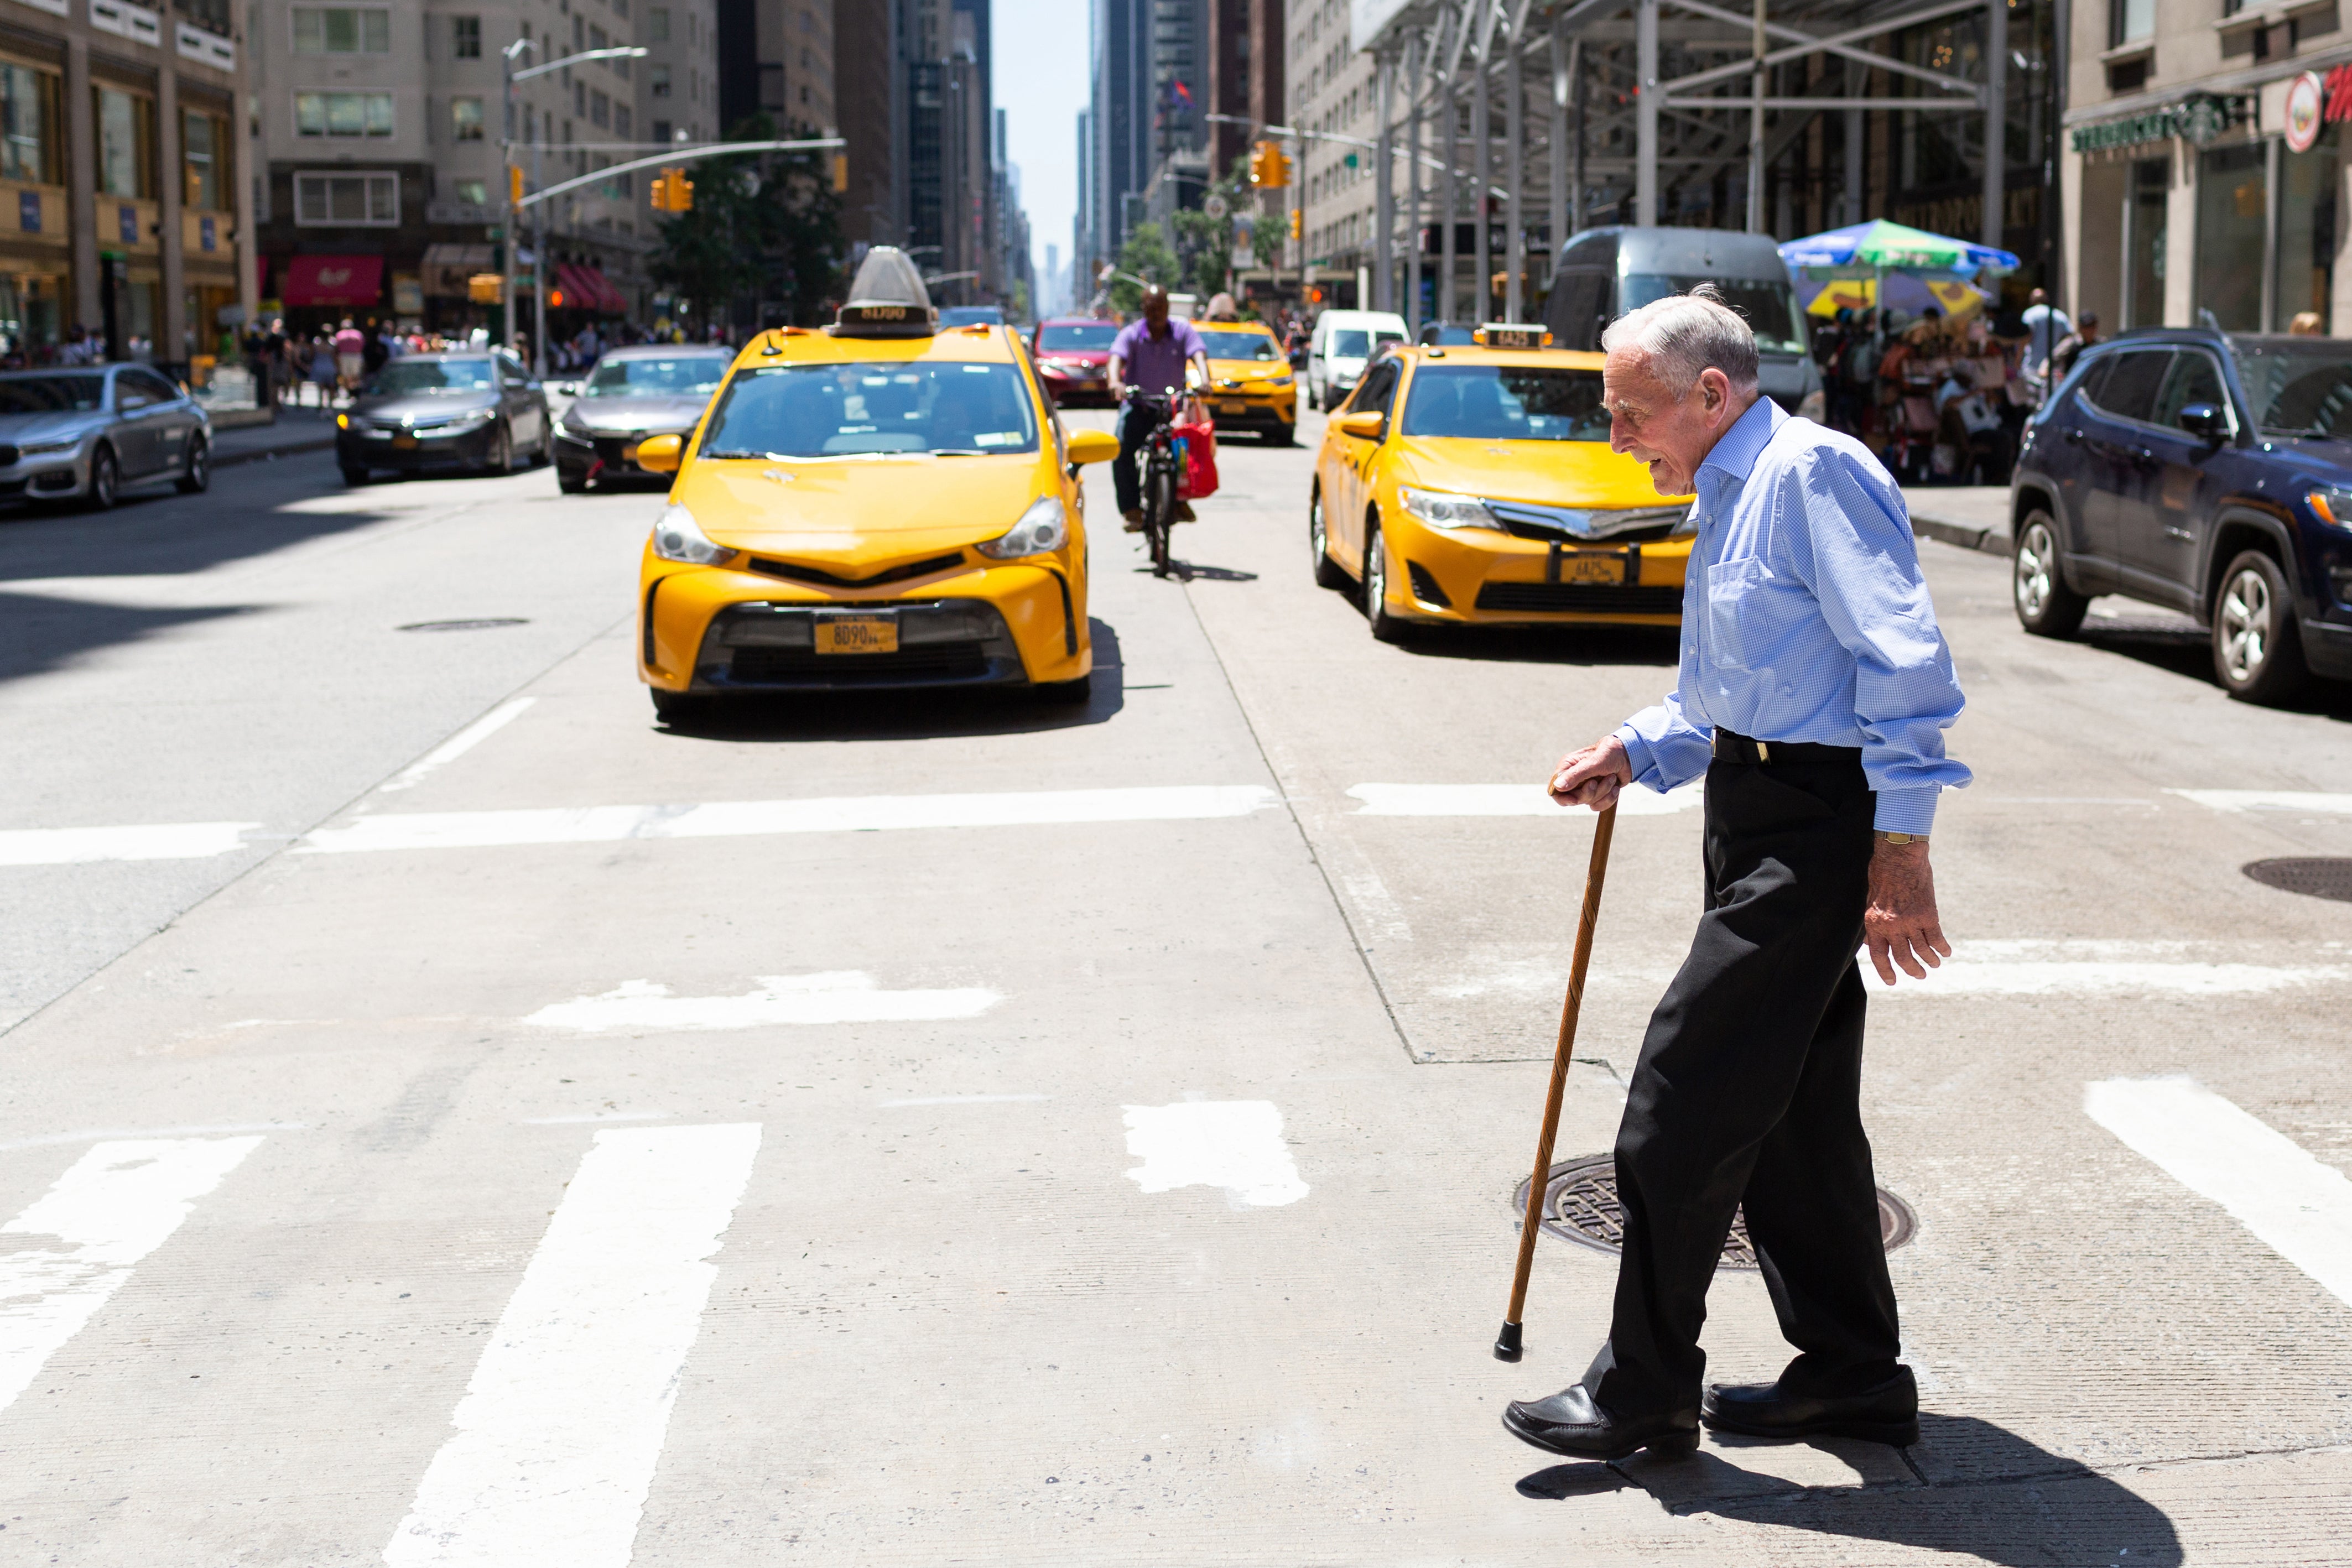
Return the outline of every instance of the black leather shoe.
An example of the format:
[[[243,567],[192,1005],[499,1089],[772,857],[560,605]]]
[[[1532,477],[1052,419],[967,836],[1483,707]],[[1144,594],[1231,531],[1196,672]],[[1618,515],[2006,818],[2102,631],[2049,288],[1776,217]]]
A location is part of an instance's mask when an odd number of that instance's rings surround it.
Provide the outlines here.
[[[1663,1416],[1633,1419],[1620,1418],[1594,1403],[1582,1385],[1574,1385],[1541,1401],[1512,1401],[1502,1415],[1507,1430],[1532,1446],[1571,1458],[1606,1462],[1623,1458],[1645,1448],[1663,1454],[1689,1452],[1699,1443],[1696,1416],[1687,1409]]]
[[[1849,1396],[1812,1396],[1784,1393],[1780,1385],[1708,1385],[1702,1401],[1701,1418],[1711,1430],[1759,1437],[1792,1439],[1833,1435],[1906,1448],[1919,1441],[1916,1385],[1908,1366],[1873,1389]]]

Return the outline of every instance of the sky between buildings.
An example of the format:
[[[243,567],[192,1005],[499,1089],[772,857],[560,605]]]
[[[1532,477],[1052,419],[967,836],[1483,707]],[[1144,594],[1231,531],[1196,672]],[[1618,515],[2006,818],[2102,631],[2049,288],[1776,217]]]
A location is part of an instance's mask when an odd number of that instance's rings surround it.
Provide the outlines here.
[[[1045,277],[1046,245],[1055,245],[1066,267],[1076,195],[1076,124],[1077,115],[1089,100],[1089,6],[1087,0],[992,0],[992,93],[994,103],[1007,112],[1008,158],[1021,168],[1021,195],[1030,220],[1034,256],[1041,290],[1049,297],[1055,292]]]

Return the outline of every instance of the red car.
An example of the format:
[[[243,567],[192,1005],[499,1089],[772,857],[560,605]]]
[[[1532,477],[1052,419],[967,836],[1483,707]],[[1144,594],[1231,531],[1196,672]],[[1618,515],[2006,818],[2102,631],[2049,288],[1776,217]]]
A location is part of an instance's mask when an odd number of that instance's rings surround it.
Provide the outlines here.
[[[1057,319],[1038,323],[1030,346],[1046,389],[1059,407],[1072,407],[1090,402],[1109,407],[1108,371],[1109,350],[1120,329],[1117,322],[1090,319]]]

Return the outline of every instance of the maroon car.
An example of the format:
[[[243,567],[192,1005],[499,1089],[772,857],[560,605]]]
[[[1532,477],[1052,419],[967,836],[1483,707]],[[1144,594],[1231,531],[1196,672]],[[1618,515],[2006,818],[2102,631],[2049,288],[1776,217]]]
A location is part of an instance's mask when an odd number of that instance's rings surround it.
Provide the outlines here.
[[[1035,329],[1031,347],[1046,389],[1059,406],[1071,407],[1092,402],[1109,407],[1108,368],[1109,350],[1120,329],[1117,322],[1090,319],[1058,319],[1040,322]]]

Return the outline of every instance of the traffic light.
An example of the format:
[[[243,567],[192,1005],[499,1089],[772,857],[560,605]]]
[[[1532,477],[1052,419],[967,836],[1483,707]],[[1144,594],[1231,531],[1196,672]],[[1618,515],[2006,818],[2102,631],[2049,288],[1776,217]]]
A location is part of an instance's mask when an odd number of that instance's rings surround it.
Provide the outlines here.
[[[525,193],[524,173],[520,166],[509,164],[509,200],[512,204],[520,206]]]
[[[651,183],[650,199],[652,210],[677,214],[691,210],[693,185],[681,168],[666,168]]]
[[[1300,209],[1294,207],[1289,212],[1289,236],[1294,241],[1303,240],[1303,214]]]
[[[1286,187],[1290,182],[1290,161],[1278,144],[1268,140],[1254,143],[1250,157],[1250,183],[1256,188],[1270,189]]]
[[[846,152],[838,152],[833,157],[832,187],[835,193],[845,193],[849,188],[849,160]]]

